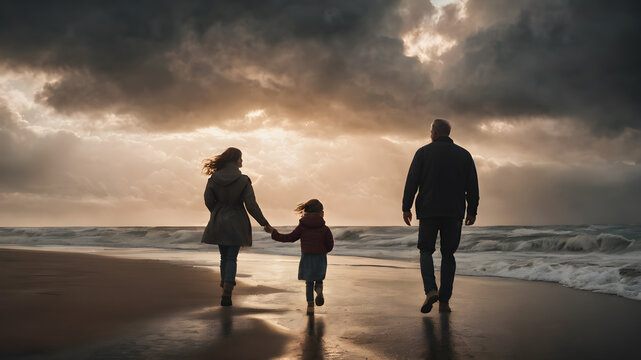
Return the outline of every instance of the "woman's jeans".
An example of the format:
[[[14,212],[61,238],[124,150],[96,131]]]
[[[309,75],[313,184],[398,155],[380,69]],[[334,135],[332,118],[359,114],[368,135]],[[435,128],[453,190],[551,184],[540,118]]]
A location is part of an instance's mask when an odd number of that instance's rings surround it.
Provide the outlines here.
[[[428,218],[420,219],[418,247],[420,250],[420,260],[421,274],[423,279],[424,289],[426,294],[431,290],[435,290],[439,292],[439,301],[444,302],[448,302],[452,294],[456,265],[454,254],[460,243],[462,220],[454,217],[430,217]],[[436,238],[440,231],[440,251],[442,256],[441,263],[441,289],[439,291],[436,282],[434,274],[434,268],[432,256],[435,250]]]
[[[231,283],[235,285],[236,284],[235,280],[237,269],[237,257],[239,252],[240,246],[236,246],[218,245],[221,257],[220,264],[220,272],[222,281]]]

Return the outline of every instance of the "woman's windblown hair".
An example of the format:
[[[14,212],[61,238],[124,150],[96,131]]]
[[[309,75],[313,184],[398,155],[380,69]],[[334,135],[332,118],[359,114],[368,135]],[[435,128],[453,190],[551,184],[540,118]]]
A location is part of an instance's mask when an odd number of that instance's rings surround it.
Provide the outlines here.
[[[296,208],[295,207],[295,211],[302,214],[305,213],[315,213],[320,212],[324,210],[322,203],[319,200],[315,199],[311,199],[306,202],[298,204]]]
[[[232,162],[237,162],[242,156],[242,152],[238,149],[233,147],[229,147],[221,154],[217,155],[213,158],[208,158],[203,160],[203,168],[202,170],[204,174],[209,175],[213,174],[215,171],[219,170],[224,167],[227,163]]]

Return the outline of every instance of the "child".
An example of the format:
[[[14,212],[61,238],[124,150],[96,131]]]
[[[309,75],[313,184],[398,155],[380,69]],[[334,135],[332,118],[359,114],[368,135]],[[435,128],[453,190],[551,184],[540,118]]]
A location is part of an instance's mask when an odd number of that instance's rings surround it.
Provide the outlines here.
[[[298,280],[306,280],[307,315],[314,315],[314,289],[317,294],[315,302],[318,307],[324,305],[323,286],[323,281],[326,274],[327,262],[327,258],[326,254],[333,249],[334,242],[331,230],[326,226],[323,218],[324,214],[322,203],[316,199],[312,199],[304,203],[298,205],[294,210],[302,215],[298,225],[290,234],[280,234],[276,229],[270,228],[266,228],[266,230],[272,230],[271,235],[272,239],[282,242],[294,242],[299,239],[301,240],[301,259],[299,265]]]

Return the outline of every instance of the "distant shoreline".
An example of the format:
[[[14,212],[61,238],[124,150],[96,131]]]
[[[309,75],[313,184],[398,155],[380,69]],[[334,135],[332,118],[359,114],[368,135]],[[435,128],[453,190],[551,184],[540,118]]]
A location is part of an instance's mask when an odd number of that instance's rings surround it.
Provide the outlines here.
[[[461,243],[456,253],[457,273],[473,276],[486,276],[556,283],[576,289],[613,294],[635,300],[641,300],[641,226],[592,226],[497,227],[464,227]],[[200,243],[203,227],[70,227],[66,228],[0,228],[0,247],[23,246],[30,248],[43,246],[68,252],[69,247],[90,247],[116,249],[148,249],[134,251],[141,252],[217,251],[215,247]],[[401,226],[387,227],[332,227],[336,245],[331,256],[354,256],[376,259],[402,260],[414,263],[418,262],[417,239],[418,228]],[[301,250],[295,245],[274,242],[262,229],[255,228],[253,235],[253,245],[249,251],[256,253],[297,256]],[[212,264],[213,259],[203,259],[203,264]],[[440,256],[437,242],[437,250],[434,255],[437,261]],[[285,232],[293,227],[279,227]]]

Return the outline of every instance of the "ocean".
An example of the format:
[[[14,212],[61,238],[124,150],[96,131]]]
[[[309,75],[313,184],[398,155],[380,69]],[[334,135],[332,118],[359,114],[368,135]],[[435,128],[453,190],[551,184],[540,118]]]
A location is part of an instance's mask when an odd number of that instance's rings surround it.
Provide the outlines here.
[[[456,254],[457,274],[476,276],[491,276],[558,283],[571,288],[613,294],[641,301],[641,226],[584,225],[584,226],[484,226],[464,227],[460,246]],[[91,253],[99,249],[133,257],[171,259],[191,262],[197,265],[212,266],[218,263],[216,247],[199,243],[204,227],[70,227],[12,228],[0,228],[0,247],[86,252]],[[405,260],[417,266],[419,254],[416,248],[418,227],[387,227],[341,226],[331,228],[335,238],[335,247],[330,256],[353,256],[384,259]],[[254,246],[243,250],[258,253],[298,256],[300,252],[298,243],[291,244],[274,242],[260,228],[254,228]],[[440,262],[438,241],[434,256],[436,268]],[[279,231],[290,231],[293,227],[278,227]]]

